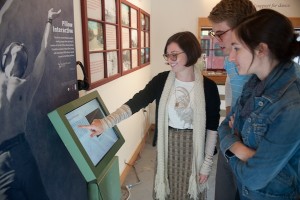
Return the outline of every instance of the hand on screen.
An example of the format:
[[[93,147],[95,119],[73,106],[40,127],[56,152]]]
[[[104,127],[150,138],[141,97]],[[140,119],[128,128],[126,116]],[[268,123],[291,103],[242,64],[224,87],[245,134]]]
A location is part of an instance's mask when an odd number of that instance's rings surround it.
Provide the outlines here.
[[[91,134],[89,135],[92,137],[99,135],[101,135],[104,131],[103,125],[101,119],[94,119],[92,123],[90,124],[92,125],[80,125],[77,127],[87,129],[89,130]]]

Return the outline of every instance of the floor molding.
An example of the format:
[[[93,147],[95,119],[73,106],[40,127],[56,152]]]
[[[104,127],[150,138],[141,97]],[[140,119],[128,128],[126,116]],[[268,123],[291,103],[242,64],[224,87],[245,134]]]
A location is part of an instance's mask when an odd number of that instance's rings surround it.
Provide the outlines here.
[[[129,165],[126,165],[125,168],[122,173],[120,177],[120,182],[122,186],[126,178],[132,167],[133,166],[129,166],[134,164],[138,158],[145,144],[146,140],[147,137],[149,132],[155,129],[155,125],[153,124],[151,124],[148,129],[144,134],[144,136],[140,143],[136,149],[133,155],[129,161]]]

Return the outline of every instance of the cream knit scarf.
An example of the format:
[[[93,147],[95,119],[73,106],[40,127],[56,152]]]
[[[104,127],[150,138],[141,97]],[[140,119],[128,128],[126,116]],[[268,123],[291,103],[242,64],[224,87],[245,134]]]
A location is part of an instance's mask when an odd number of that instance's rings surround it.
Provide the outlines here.
[[[189,184],[188,193],[190,197],[196,200],[199,193],[203,191],[207,187],[207,183],[203,184],[199,184],[199,179],[200,169],[202,164],[204,160],[205,138],[206,115],[204,90],[203,83],[203,77],[201,74],[200,70],[194,67],[195,78],[194,95],[194,104],[193,127],[193,154],[191,170],[191,175],[189,179]],[[157,151],[157,172],[155,178],[155,184],[154,189],[156,193],[156,198],[159,200],[164,200],[170,192],[169,184],[167,175],[168,145],[168,113],[167,104],[174,84],[175,78],[175,73],[172,71],[170,71],[165,84],[161,97],[159,104],[158,117],[158,128]]]

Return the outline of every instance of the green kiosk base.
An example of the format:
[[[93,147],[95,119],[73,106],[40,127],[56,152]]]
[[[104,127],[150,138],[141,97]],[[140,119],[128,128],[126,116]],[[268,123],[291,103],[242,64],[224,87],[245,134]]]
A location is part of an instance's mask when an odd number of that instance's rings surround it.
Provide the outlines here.
[[[96,180],[88,183],[88,199],[91,200],[120,200],[121,198],[121,188],[120,184],[119,167],[118,158],[119,157],[115,156],[113,158],[108,164],[104,170],[101,177],[100,176],[96,183]]]

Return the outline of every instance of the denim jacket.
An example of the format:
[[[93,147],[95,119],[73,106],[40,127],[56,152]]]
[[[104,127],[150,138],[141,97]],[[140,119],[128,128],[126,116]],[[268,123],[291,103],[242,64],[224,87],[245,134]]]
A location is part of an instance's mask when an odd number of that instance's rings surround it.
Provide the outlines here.
[[[238,108],[239,100],[233,108],[231,112],[221,124],[219,128],[220,147],[222,152],[228,159],[238,183],[240,195],[242,195],[241,199],[268,200],[268,199],[277,200],[291,200],[300,199],[300,100],[300,80],[297,78],[295,70],[299,66],[294,63],[289,62],[276,67],[272,72],[273,76],[268,76],[270,83],[265,89],[262,95],[254,98],[254,107],[249,116],[242,122]],[[256,152],[254,156],[245,162],[238,159],[235,155],[230,152],[229,148],[237,141],[240,141],[250,148],[254,149]],[[230,117],[235,112],[235,118],[232,130],[228,124]],[[233,134],[233,130],[238,131],[239,136]],[[247,92],[248,87],[244,87],[243,92]]]

